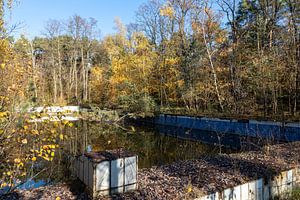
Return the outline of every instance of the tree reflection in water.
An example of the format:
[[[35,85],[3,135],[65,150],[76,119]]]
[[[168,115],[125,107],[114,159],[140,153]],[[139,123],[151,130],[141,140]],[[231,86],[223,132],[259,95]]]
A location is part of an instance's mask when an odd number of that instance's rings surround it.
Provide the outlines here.
[[[69,139],[64,146],[65,151],[70,153],[68,155],[78,155],[85,151],[88,145],[91,145],[93,151],[99,151],[120,148],[124,148],[135,153],[139,156],[139,168],[148,168],[152,166],[157,166],[174,162],[178,160],[183,160],[196,158],[202,156],[215,154],[219,152],[219,148],[212,145],[209,145],[198,142],[181,139],[161,134],[154,130],[148,127],[137,127],[127,126],[123,127],[116,125],[107,124],[83,121],[79,121],[75,126],[67,129],[67,135],[69,135]]]

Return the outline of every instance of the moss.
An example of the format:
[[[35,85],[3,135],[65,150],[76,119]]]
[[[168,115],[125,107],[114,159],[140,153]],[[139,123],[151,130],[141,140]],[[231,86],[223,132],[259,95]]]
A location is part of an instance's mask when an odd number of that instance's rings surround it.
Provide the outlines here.
[[[300,188],[297,188],[295,189],[291,192],[291,194],[289,198],[291,200],[300,200]]]
[[[300,187],[293,189],[292,191],[283,195],[279,197],[274,198],[274,200],[300,200]]]

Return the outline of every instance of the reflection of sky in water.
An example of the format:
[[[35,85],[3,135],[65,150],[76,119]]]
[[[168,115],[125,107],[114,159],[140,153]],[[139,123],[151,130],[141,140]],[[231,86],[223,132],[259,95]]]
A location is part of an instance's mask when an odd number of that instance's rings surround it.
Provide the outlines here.
[[[152,127],[137,126],[133,127],[128,125],[123,127],[111,126],[103,124],[90,122],[81,121],[77,123],[77,130],[69,134],[77,137],[78,144],[77,147],[81,147],[81,151],[86,151],[88,146],[92,147],[92,151],[102,151],[108,149],[116,149],[122,147],[138,155],[139,163],[139,168],[146,168],[167,164],[180,160],[194,159],[203,156],[215,154],[219,152],[219,148],[213,145],[205,144],[203,142],[199,142],[178,138],[157,130]],[[174,131],[179,133],[183,130],[171,130],[168,126],[165,130],[168,134]],[[205,133],[200,134],[204,135]]]
[[[47,182],[43,180],[39,180],[37,181],[30,179],[29,180],[17,188],[23,190],[24,190],[36,188],[41,187],[47,185]]]
[[[138,155],[139,168],[146,168],[167,164],[181,160],[193,159],[203,156],[212,155],[219,152],[219,148],[215,146],[194,141],[176,138],[181,135],[186,135],[186,130],[173,130],[168,127],[158,130],[156,130],[152,127],[123,126],[123,127],[94,122],[79,121],[74,123],[74,127],[66,127],[64,134],[70,137],[65,142],[64,140],[63,153],[68,155],[68,159],[85,151],[100,151],[120,148],[124,148]],[[43,173],[34,180],[30,179],[25,183],[17,187],[22,190],[26,190],[43,186],[49,184],[49,181],[63,181],[66,177],[63,170],[57,170],[55,174],[51,174],[51,180],[47,181],[50,174]],[[34,164],[37,170],[38,170],[43,168],[44,162]],[[66,166],[59,162],[60,164],[58,168],[62,169],[66,169]],[[174,132],[178,136],[176,137],[167,136]]]
[[[44,186],[48,184],[49,183],[44,180],[39,180],[35,181],[35,180],[30,179],[26,181],[26,182],[19,186],[17,188],[21,190],[27,190],[35,188],[38,188]],[[0,194],[6,193],[9,189],[9,187],[5,187],[0,189]]]

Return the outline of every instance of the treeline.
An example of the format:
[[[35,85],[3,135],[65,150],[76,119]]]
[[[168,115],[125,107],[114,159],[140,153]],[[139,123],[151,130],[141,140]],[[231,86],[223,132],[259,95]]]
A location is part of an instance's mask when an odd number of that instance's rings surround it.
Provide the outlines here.
[[[268,115],[299,114],[300,94],[300,10],[298,0],[218,0],[214,1],[186,0],[151,0],[141,6],[136,13],[136,20],[128,25],[124,25],[119,18],[115,19],[116,33],[100,39],[96,19],[85,19],[76,15],[65,21],[50,20],[46,25],[42,37],[36,37],[31,41],[23,37],[12,43],[14,51],[30,62],[31,74],[27,92],[32,102],[58,104],[74,104],[95,103],[104,108],[119,108],[129,111],[154,111],[168,108],[179,109],[194,113],[211,112],[268,116]]]

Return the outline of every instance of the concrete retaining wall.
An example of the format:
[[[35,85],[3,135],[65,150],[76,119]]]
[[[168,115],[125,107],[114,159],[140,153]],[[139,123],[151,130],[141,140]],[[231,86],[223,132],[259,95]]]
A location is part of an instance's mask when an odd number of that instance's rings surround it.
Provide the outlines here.
[[[32,112],[32,113],[36,112],[41,113],[41,112],[50,113],[60,113],[65,112],[70,113],[79,112],[80,110],[79,106],[48,106],[44,107],[32,107],[28,108],[27,112]]]
[[[90,158],[83,155],[75,158],[74,165],[74,175],[78,177],[86,186],[87,191],[91,194],[92,197],[96,197],[99,195],[106,195],[125,192],[137,189],[137,179],[138,161],[138,157],[136,156],[123,157],[110,160],[106,159],[100,162],[94,161]]]
[[[213,132],[235,134],[244,136],[259,137],[266,139],[269,139],[283,141],[300,141],[300,123],[285,123],[266,121],[246,120],[242,121],[238,120],[231,120],[214,118],[198,117],[181,116],[169,115],[159,115],[150,121],[156,124],[161,125],[173,126],[181,128],[193,129],[205,131],[209,131]]]
[[[300,186],[300,167],[299,167],[280,173],[279,175],[272,178],[263,178],[253,181],[231,188],[226,189],[223,191],[210,194],[196,199],[197,200],[265,200],[274,199],[274,197],[278,197],[292,191],[292,189]]]
[[[34,107],[28,108],[27,112],[30,113],[42,113],[46,114],[46,116],[42,116],[38,118],[32,119],[31,118],[30,122],[36,122],[53,121],[60,121],[64,120],[69,121],[75,121],[79,120],[79,117],[76,115],[78,114],[80,110],[79,106],[49,106],[47,107]]]

